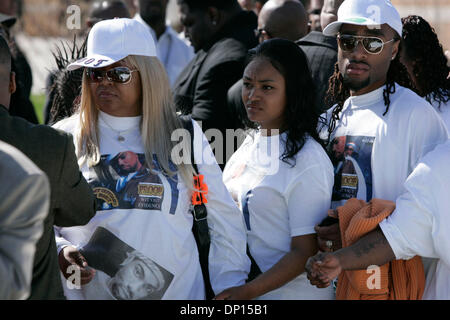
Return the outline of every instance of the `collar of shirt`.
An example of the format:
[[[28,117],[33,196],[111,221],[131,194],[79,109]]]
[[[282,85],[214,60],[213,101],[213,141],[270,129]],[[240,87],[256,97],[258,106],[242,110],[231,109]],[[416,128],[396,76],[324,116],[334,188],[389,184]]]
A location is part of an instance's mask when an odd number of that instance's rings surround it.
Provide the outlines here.
[[[352,107],[366,107],[372,105],[381,101],[383,101],[383,90],[385,89],[385,85],[384,85],[379,88],[368,93],[362,95],[354,96],[350,96],[347,101],[351,104]]]
[[[122,131],[129,130],[133,128],[139,129],[142,116],[128,117],[118,117],[110,115],[104,112],[99,110],[99,117],[98,115],[99,123],[101,124],[111,128],[111,127],[118,131]]]

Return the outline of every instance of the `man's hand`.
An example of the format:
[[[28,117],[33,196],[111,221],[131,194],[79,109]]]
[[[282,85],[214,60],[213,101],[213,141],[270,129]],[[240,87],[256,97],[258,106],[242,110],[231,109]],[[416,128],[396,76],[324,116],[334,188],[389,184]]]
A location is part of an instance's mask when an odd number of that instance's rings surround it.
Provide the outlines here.
[[[249,289],[249,285],[245,284],[243,285],[229,288],[223,291],[217,295],[214,299],[215,300],[249,300],[254,298],[251,293]]]
[[[310,281],[311,284],[319,288],[323,288],[328,287],[335,278],[342,272],[342,268],[339,260],[334,254],[330,253],[319,253],[314,256],[309,258],[305,267],[307,273],[307,277]]]
[[[319,250],[323,252],[330,252],[334,251],[339,250],[342,246],[340,231],[339,225],[340,224],[336,223],[329,226],[325,226],[321,227],[318,225],[315,226],[314,229],[317,234],[317,239]]]
[[[68,246],[63,248],[60,252],[58,257],[59,265],[61,271],[67,280],[73,273],[67,273],[68,269],[71,265],[75,265],[76,267],[80,269],[81,281],[81,285],[85,285],[91,281],[95,275],[95,270],[90,268],[88,269],[88,265],[86,260],[76,248],[72,246]]]

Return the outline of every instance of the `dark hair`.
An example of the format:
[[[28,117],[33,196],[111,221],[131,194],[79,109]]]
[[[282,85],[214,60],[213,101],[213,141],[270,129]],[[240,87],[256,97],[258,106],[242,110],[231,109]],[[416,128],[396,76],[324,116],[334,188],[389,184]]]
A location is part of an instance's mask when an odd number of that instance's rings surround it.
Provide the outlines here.
[[[278,72],[284,77],[286,85],[286,105],[284,117],[285,121],[282,130],[286,131],[287,136],[285,152],[281,155],[281,160],[288,164],[290,159],[295,161],[294,156],[300,151],[304,144],[308,135],[315,139],[317,142],[321,143],[317,129],[318,122],[320,117],[315,106],[316,96],[316,90],[314,85],[306,56],[302,49],[293,42],[288,40],[275,38],[275,39],[266,40],[255,48],[250,50],[247,57],[247,64],[257,58],[266,58]]]
[[[239,6],[237,0],[181,0],[191,9],[205,9],[209,7],[214,7],[216,8],[225,10],[230,9],[236,7],[236,5]]]
[[[346,99],[350,96],[350,89],[344,85],[343,79],[338,66],[338,61],[335,65],[335,70],[333,74],[329,79],[329,84],[325,99],[326,106],[335,103],[328,126],[328,143],[330,139],[331,134],[334,130],[339,119],[339,114],[342,110]],[[387,74],[385,87],[383,94],[384,101],[386,108],[382,116],[385,116],[389,110],[390,104],[390,95],[396,92],[395,83],[396,82],[408,87],[406,84],[409,83],[409,77],[406,68],[400,63],[398,53],[393,61],[391,61]],[[396,32],[394,38],[396,40],[401,40]]]
[[[449,68],[447,65],[447,59],[444,54],[443,49],[434,30],[426,20],[419,16],[411,15],[402,19],[403,29],[402,42],[400,50],[404,50],[408,59],[416,62],[413,72],[418,84],[417,88],[411,83],[409,87],[421,96],[426,98],[428,102],[437,101],[440,108],[441,103],[447,103],[450,99],[450,79],[447,79],[449,72]]]
[[[49,117],[49,123],[54,123],[67,117],[69,117],[77,110],[76,101],[79,97],[81,93],[81,87],[83,71],[83,68],[72,71],[67,71],[67,66],[72,62],[86,56],[86,38],[80,47],[77,46],[76,42],[76,38],[75,36],[72,43],[62,43],[62,48],[57,47],[53,55],[58,69],[52,73],[53,83],[49,89],[49,95],[52,99]]]
[[[11,64],[11,54],[8,42],[1,34],[0,37],[0,64],[2,65],[6,65],[10,66]]]

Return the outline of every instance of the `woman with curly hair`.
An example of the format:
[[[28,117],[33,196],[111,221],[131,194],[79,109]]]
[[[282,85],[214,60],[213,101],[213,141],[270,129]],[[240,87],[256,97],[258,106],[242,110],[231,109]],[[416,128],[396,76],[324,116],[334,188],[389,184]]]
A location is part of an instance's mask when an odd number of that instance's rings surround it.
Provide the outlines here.
[[[315,90],[305,54],[299,47],[292,42],[280,39],[272,39],[264,42],[249,52],[249,62],[244,72],[243,79],[242,98],[250,121],[257,125],[257,129],[249,129],[249,135],[227,164],[224,173],[224,181],[232,196],[242,210],[247,229],[248,250],[254,259],[252,269],[264,272],[244,285],[230,288],[218,295],[217,299],[334,299],[333,289],[319,289],[310,285],[304,272],[305,263],[308,257],[317,252],[317,247],[314,226],[324,218],[330,205],[333,182],[333,169],[325,151],[319,142],[317,127],[319,116],[315,111]]]
[[[405,86],[409,86],[418,94],[423,97],[434,106],[446,124],[448,130],[450,130],[450,108],[449,104],[450,98],[450,87],[449,68],[447,65],[447,60],[442,47],[434,30],[427,21],[420,16],[415,15],[411,15],[402,19],[403,29],[403,33],[400,52],[400,62],[406,67],[410,79],[410,83],[399,83]]]

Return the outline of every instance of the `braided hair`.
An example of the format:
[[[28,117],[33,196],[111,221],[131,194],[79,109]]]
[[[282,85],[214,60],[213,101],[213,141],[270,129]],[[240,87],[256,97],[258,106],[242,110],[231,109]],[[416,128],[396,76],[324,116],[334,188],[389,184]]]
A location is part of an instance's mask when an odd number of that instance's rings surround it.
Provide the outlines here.
[[[415,15],[411,15],[402,19],[403,29],[401,50],[405,50],[405,55],[407,59],[416,62],[412,72],[415,79],[415,83],[399,83],[411,89],[431,103],[434,101],[438,103],[438,109],[442,103],[447,103],[450,99],[450,79],[448,79],[449,71],[447,64],[447,59],[444,54],[443,49],[434,30],[426,20],[419,16]]]
[[[330,105],[334,103],[335,107],[333,109],[328,127],[328,143],[329,143],[331,135],[335,128],[337,123],[340,119],[339,115],[343,108],[345,101],[350,95],[350,89],[344,84],[344,80],[338,66],[338,62],[335,63],[333,75],[329,79],[329,84],[325,99],[325,103]],[[400,62],[398,53],[393,61],[392,60],[389,68],[387,74],[385,86],[383,93],[384,103],[386,107],[385,111],[382,116],[385,116],[389,110],[390,104],[390,95],[395,93],[395,82],[402,84],[409,84],[409,78],[406,69]]]

